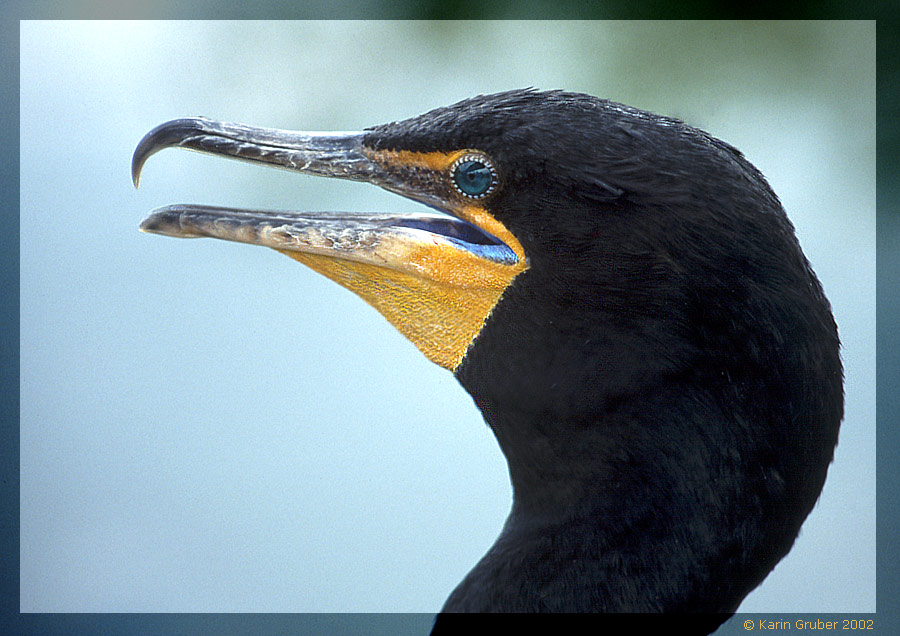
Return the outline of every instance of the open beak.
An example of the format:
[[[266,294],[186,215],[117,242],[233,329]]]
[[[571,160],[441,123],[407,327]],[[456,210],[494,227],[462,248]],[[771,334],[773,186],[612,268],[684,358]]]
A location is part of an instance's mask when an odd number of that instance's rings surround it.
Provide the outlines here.
[[[321,254],[407,270],[414,264],[405,256],[423,244],[422,232],[430,233],[427,241],[445,243],[457,249],[467,250],[499,263],[514,263],[518,257],[509,247],[472,224],[455,217],[428,212],[412,215],[341,213],[317,213],[253,211],[197,205],[174,205],[156,210],[140,224],[143,231],[184,238],[209,237],[261,245],[280,250]],[[141,170],[149,156],[167,147],[180,147],[314,175],[369,182],[439,209],[450,207],[433,195],[411,187],[395,173],[367,156],[363,144],[364,133],[312,133],[275,130],[213,121],[205,118],[173,120],[155,128],[142,139],[135,151],[132,163],[132,178],[135,186],[139,186]]]
[[[417,214],[274,212],[196,205],[171,205],[154,211],[139,225],[142,231],[184,238],[210,237],[265,246],[281,251],[357,293],[381,312],[433,361],[454,370],[500,296],[515,276],[527,267],[524,252],[516,239],[482,207],[453,195],[451,189],[439,187],[454,153],[415,153],[378,151],[365,145],[366,133],[315,133],[286,131],[219,122],[203,118],[172,120],[152,130],[139,142],[132,160],[132,179],[137,188],[146,158],[165,147],[180,147],[319,176],[369,182],[434,208]]]

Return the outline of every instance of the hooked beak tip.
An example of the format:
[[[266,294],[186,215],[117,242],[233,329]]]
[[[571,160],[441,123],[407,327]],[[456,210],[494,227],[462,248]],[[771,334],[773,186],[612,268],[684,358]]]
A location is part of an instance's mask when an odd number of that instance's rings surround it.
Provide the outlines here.
[[[141,172],[143,164],[143,160],[139,156],[137,150],[134,155],[132,160],[131,171],[131,176],[134,187],[138,189],[140,185]]]

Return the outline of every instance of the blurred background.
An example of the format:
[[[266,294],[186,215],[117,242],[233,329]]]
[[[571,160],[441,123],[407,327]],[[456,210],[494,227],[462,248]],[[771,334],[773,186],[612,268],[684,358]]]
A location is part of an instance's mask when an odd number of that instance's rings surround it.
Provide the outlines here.
[[[21,23],[21,253],[21,418],[20,600],[22,612],[437,612],[450,591],[492,544],[510,507],[510,491],[504,458],[469,397],[449,373],[433,365],[359,298],[289,259],[265,249],[214,241],[184,241],[139,233],[136,225],[153,208],[175,202],[278,209],[412,211],[417,205],[367,185],[318,179],[177,150],[157,154],[146,163],[139,192],[130,185],[130,155],[145,132],[168,119],[198,115],[267,127],[349,131],[408,117],[473,95],[529,86],[586,92],[685,120],[738,147],[768,177],[833,305],[844,346],[846,417],[826,488],[791,552],[739,609],[748,612],[874,612],[875,599],[875,22],[60,22]]]

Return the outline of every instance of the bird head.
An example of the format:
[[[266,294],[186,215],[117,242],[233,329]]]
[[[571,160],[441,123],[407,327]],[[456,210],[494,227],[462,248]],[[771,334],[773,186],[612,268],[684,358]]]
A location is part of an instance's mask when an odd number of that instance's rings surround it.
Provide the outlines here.
[[[170,121],[149,132],[136,148],[131,171],[136,186],[146,158],[163,148],[175,146],[313,175],[369,182],[431,208],[414,214],[267,212],[179,204],[157,210],[141,223],[141,230],[180,237],[206,236],[273,247],[343,285],[369,302],[434,363],[453,371],[484,410],[494,404],[514,405],[520,409],[588,417],[643,392],[650,383],[674,378],[739,399],[749,411],[771,404],[801,411],[815,398],[815,386],[804,394],[806,359],[828,360],[827,377],[839,382],[838,341],[828,303],[794,236],[793,228],[765,178],[735,148],[683,122],[583,94],[525,89],[475,97],[405,120],[350,133],[307,133],[258,128],[197,118]],[[816,408],[839,409],[836,400]]]

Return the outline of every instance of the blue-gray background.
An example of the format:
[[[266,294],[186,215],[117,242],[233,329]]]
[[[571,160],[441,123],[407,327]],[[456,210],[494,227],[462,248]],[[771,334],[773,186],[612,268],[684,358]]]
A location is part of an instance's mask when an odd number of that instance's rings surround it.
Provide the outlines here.
[[[847,413],[829,482],[792,552],[743,604],[741,611],[862,612],[875,610],[875,23],[357,23],[155,23],[25,22],[21,28],[21,610],[25,612],[433,611],[494,540],[508,511],[510,493],[504,460],[480,415],[450,374],[431,364],[360,299],[294,262],[268,250],[213,241],[181,241],[138,233],[135,226],[151,208],[175,202],[324,210],[413,210],[416,205],[362,184],[331,182],[170,149],[149,159],[140,192],[130,186],[130,154],[145,131],[170,118],[199,115],[272,127],[351,130],[413,115],[479,93],[526,86],[580,90],[684,119],[737,146],[767,175],[796,226],[799,239],[831,298],[845,348]]]

